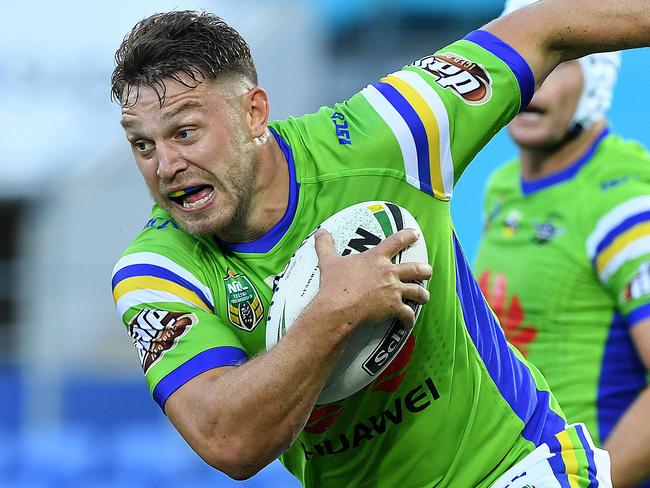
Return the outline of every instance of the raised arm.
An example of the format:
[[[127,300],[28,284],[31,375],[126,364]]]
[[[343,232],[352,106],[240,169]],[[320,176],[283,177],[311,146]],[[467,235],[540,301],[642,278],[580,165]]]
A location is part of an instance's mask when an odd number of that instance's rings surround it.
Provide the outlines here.
[[[526,59],[533,73],[538,87],[555,67],[562,62],[581,57],[594,52],[612,51],[646,46],[650,45],[650,0],[624,0],[604,1],[582,0],[542,0],[488,23],[483,29],[495,35],[512,46]]]

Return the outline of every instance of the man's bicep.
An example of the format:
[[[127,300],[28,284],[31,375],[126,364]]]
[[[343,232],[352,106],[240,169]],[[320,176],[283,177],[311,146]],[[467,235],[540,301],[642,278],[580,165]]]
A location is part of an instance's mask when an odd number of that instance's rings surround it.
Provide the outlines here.
[[[172,310],[161,308],[163,304],[158,304],[154,307],[142,309],[130,322],[128,327],[141,362],[153,399],[165,412],[168,399],[188,382],[208,371],[218,368],[238,365],[246,361],[248,357],[241,342],[217,316],[199,310],[183,311],[177,306]]]

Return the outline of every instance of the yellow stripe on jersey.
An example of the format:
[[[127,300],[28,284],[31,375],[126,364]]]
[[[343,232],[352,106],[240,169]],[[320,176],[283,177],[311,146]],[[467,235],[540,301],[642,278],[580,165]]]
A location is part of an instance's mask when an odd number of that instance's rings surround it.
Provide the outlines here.
[[[645,222],[635,226],[620,235],[607,247],[599,254],[596,260],[596,268],[598,273],[601,274],[606,267],[622,252],[632,243],[638,239],[650,236],[650,222]]]
[[[148,290],[147,298],[143,298],[143,303],[147,303],[151,300],[150,295],[151,290],[156,290],[179,297],[179,301],[189,302],[210,313],[211,311],[196,293],[176,283],[160,278],[148,276],[134,276],[123,280],[116,285],[113,292],[114,300],[116,304],[120,298],[126,294],[140,290]],[[167,297],[164,301],[170,301]]]
[[[565,469],[571,488],[580,488],[579,477],[578,473],[579,467],[578,461],[574,450],[576,447],[572,441],[567,431],[565,430],[556,435],[557,438],[562,448],[561,454],[566,470]]]
[[[431,178],[431,185],[435,196],[443,201],[448,199],[443,183],[441,171],[439,130],[438,123],[434,113],[424,99],[417,91],[404,81],[394,76],[387,76],[380,81],[389,84],[399,91],[402,96],[406,99],[419,116],[424,126],[427,136],[429,148],[429,162]]]

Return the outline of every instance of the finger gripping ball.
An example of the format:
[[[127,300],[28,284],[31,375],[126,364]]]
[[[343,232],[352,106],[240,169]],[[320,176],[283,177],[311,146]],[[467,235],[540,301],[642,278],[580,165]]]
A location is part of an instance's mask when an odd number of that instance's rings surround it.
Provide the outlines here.
[[[348,397],[365,387],[384,371],[399,352],[412,331],[395,318],[371,325],[363,325],[357,328],[351,336],[339,361],[326,382],[316,404],[330,403]],[[428,263],[426,244],[421,230],[415,218],[405,209],[389,202],[374,201],[356,204],[341,210],[324,221],[320,226],[331,233],[336,251],[339,255],[360,253],[372,248],[388,237],[404,228],[413,228],[419,231],[421,237],[415,243],[398,253],[393,259],[394,263],[413,262]],[[279,341],[318,292],[320,277],[313,231],[300,246],[283,271],[276,279],[266,330],[266,349],[270,349]],[[421,306],[414,302],[407,301],[418,317]],[[418,283],[426,288],[426,281]]]

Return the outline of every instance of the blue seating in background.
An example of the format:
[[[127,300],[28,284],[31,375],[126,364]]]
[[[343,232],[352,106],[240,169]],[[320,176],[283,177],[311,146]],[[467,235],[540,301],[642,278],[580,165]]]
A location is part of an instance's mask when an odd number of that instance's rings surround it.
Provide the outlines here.
[[[205,464],[166,422],[134,422],[110,429],[97,425],[93,426],[68,424],[55,428],[42,428],[25,431],[1,432],[3,441],[0,445],[0,486],[28,488],[172,488],[214,488],[240,486],[247,488],[300,487],[299,483],[277,462],[271,465],[250,480],[238,483]]]

